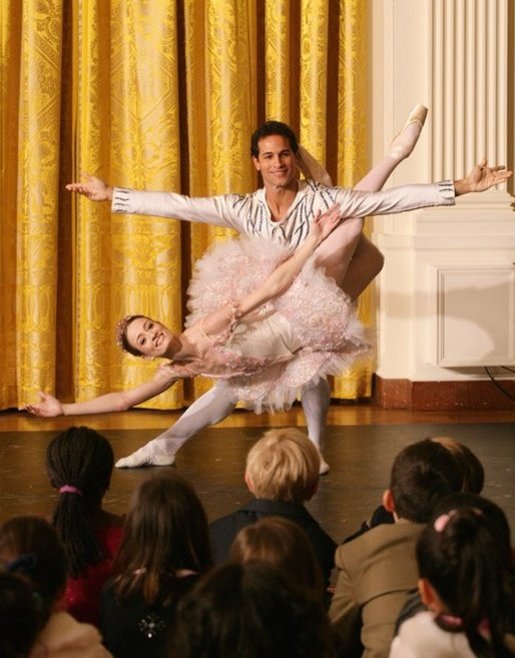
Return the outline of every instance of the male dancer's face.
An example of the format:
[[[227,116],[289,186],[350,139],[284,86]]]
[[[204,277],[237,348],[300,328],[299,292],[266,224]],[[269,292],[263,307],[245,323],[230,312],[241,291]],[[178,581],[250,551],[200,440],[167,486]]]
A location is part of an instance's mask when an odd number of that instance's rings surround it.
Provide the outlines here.
[[[282,135],[270,135],[259,140],[258,144],[259,150],[258,158],[253,157],[254,164],[257,170],[261,173],[265,187],[270,189],[275,188],[296,189],[296,177],[297,159],[291,148],[288,138]]]

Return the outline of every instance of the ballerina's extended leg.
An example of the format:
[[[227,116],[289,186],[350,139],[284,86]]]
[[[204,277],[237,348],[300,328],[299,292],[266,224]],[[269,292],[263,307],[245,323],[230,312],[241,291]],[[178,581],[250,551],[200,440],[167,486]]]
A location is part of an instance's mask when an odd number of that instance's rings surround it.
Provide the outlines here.
[[[418,104],[412,109],[402,129],[392,142],[389,153],[362,179],[353,188],[357,190],[373,192],[381,190],[387,180],[399,163],[411,154],[420,136],[428,111],[425,106]],[[383,267],[384,259],[380,251],[365,236],[361,235],[352,254],[352,259],[347,259],[348,265],[341,282],[342,289],[353,299],[357,298],[361,293],[379,273]]]
[[[114,466],[118,468],[134,468],[146,466],[168,466],[174,464],[176,453],[187,440],[208,426],[216,424],[232,413],[236,405],[236,401],[229,397],[226,390],[220,385],[216,385],[195,401],[170,428],[127,457],[119,459]]]

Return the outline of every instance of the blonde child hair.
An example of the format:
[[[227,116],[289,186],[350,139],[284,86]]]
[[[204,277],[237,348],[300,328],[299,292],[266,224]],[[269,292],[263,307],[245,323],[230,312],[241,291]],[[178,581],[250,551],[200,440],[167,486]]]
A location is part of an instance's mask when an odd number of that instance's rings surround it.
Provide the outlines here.
[[[281,428],[267,431],[264,435],[250,450],[247,457],[245,478],[250,490],[256,497],[295,503],[301,503],[310,499],[316,491],[320,465],[320,455],[317,449],[304,432],[296,428]]]

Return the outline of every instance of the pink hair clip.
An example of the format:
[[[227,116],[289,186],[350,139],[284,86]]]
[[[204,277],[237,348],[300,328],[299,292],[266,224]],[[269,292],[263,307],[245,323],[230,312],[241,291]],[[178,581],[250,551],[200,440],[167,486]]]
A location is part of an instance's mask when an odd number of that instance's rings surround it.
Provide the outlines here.
[[[442,514],[436,518],[433,525],[434,529],[438,532],[442,532],[444,530],[452,516],[455,514],[456,510],[451,510],[447,513]]]

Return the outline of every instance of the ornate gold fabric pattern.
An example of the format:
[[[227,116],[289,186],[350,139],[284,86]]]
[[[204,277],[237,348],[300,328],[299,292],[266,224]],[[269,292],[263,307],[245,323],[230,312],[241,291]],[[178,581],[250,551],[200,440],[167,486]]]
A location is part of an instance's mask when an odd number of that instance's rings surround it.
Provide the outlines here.
[[[18,406],[35,399],[38,389],[69,391],[68,399],[79,400],[142,383],[155,365],[119,353],[112,337],[117,318],[136,311],[164,319],[178,332],[184,319],[184,296],[192,265],[212,242],[228,238],[230,230],[161,218],[111,215],[108,205],[70,198],[64,188],[70,170],[77,179],[86,171],[121,186],[178,191],[195,196],[252,191],[259,182],[249,155],[249,135],[266,117],[290,122],[314,156],[326,161],[335,183],[351,186],[366,170],[366,93],[367,45],[366,4],[359,0],[174,0],[72,0],[42,0],[25,3],[3,0],[1,9],[2,197],[0,332],[6,355],[0,386],[0,407]],[[369,395],[372,366],[358,366],[348,377],[334,381],[334,396],[352,398]],[[177,385],[147,405],[156,408],[179,408],[208,387],[208,382],[199,378],[193,384]],[[56,294],[62,276],[70,277],[71,299],[58,304]],[[368,324],[372,316],[371,299],[365,295],[360,300],[360,318]],[[70,363],[70,381],[55,381],[62,361]]]

